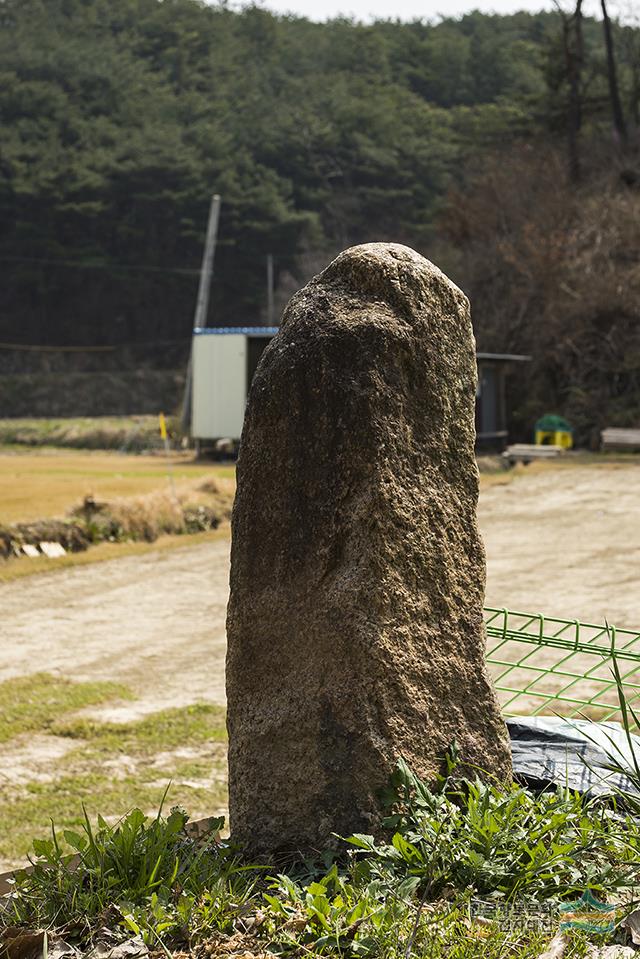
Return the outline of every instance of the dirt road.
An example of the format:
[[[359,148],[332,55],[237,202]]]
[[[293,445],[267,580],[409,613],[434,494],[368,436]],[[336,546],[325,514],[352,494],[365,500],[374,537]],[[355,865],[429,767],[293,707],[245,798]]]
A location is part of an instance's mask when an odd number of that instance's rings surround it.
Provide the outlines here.
[[[482,492],[480,502],[480,522],[487,553],[487,604],[600,623],[606,619],[619,627],[640,628],[640,465],[606,463],[587,466],[570,465],[536,471],[531,467],[507,485],[490,487]]]
[[[229,541],[224,539],[196,546],[120,559],[24,579],[0,587],[0,607],[2,614],[0,653],[0,680],[41,671],[56,673],[78,680],[103,679],[123,682],[139,696],[134,704],[93,713],[118,722],[163,707],[185,705],[197,701],[224,703],[225,618],[228,587]]]
[[[224,702],[224,625],[228,575],[228,542],[218,541],[202,545],[120,559],[0,585],[0,680],[37,671],[57,672],[76,679],[111,679],[126,683],[140,697],[135,703],[102,711],[98,715],[118,720],[163,707],[198,701]],[[526,472],[508,484],[489,487],[481,495],[480,519],[488,556],[487,604],[599,622],[605,618],[619,626],[640,627],[640,465],[601,465]]]

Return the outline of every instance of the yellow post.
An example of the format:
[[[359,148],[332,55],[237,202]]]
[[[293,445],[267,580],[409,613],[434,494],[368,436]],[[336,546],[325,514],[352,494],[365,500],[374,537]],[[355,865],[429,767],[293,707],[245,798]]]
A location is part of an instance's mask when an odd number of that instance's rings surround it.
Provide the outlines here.
[[[161,438],[164,444],[165,452],[167,456],[167,475],[172,491],[174,499],[178,502],[170,460],[170,449],[165,416],[163,412],[159,412],[159,429]]]

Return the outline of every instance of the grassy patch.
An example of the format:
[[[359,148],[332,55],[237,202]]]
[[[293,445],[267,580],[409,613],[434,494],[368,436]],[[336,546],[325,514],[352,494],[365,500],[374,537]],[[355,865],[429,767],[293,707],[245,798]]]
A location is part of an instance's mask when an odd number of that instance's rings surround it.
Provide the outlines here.
[[[131,699],[131,693],[125,686],[111,682],[73,682],[64,678],[42,673],[10,679],[0,683],[0,742],[6,742],[22,733],[48,731],[62,714],[87,706],[99,704],[115,699]]]
[[[139,934],[152,949],[172,953],[302,956],[334,956],[343,959],[401,959],[447,955],[456,959],[533,959],[543,952],[561,920],[561,904],[575,901],[585,891],[634,907],[629,895],[640,883],[640,834],[636,798],[621,793],[615,814],[608,802],[564,790],[536,795],[521,787],[460,777],[456,748],[445,757],[444,773],[428,785],[400,761],[385,794],[386,815],[376,835],[355,835],[323,854],[261,865],[244,858],[242,850],[218,838],[219,821],[197,837],[186,830],[187,816],[179,806],[162,815],[168,769],[176,781],[167,805],[183,802],[210,815],[224,802],[224,710],[201,704],[186,708],[168,710],[128,723],[99,723],[78,717],[60,721],[55,731],[79,743],[65,759],[66,769],[54,783],[29,783],[15,798],[0,799],[0,819],[14,825],[8,841],[18,845],[48,817],[57,822],[49,837],[34,841],[35,869],[18,877],[15,895],[6,902],[6,923],[53,930],[62,923],[80,945],[90,946],[106,922],[117,939]],[[610,932],[565,931],[559,952],[576,959],[586,956],[588,941],[604,942]],[[636,716],[626,703],[619,669],[613,664],[626,733]],[[190,781],[182,777],[205,774],[207,765],[218,774],[214,781]],[[155,801],[162,804],[157,815],[148,814]],[[625,914],[619,906],[616,921]]]
[[[32,729],[75,740],[70,751],[50,767],[48,776],[4,788],[0,794],[0,822],[12,824],[9,830],[0,830],[0,860],[10,864],[24,861],[34,835],[45,835],[52,819],[63,829],[76,829],[83,819],[83,805],[92,816],[99,812],[111,820],[120,818],[134,805],[146,811],[157,809],[168,786],[168,803],[188,805],[196,818],[218,812],[226,807],[226,733],[223,708],[206,704],[164,710],[127,723],[101,723],[86,717],[65,717],[65,713],[127,693],[123,688],[110,683],[76,684],[59,681],[52,687],[50,677],[41,676],[11,681],[0,686],[0,713],[6,720],[6,739]],[[32,719],[24,720],[31,706],[35,707]]]
[[[225,712],[221,707],[200,703],[181,708],[163,710],[129,723],[104,723],[84,718],[62,720],[55,724],[52,731],[57,735],[84,740],[96,749],[108,752],[124,752],[152,755],[153,751],[173,749],[187,744],[222,743],[226,741]]]
[[[139,416],[58,418],[54,419],[32,418],[13,418],[0,420],[0,444],[31,447],[49,446],[88,449],[112,449],[130,451],[150,450],[161,446],[158,417],[150,415]]]

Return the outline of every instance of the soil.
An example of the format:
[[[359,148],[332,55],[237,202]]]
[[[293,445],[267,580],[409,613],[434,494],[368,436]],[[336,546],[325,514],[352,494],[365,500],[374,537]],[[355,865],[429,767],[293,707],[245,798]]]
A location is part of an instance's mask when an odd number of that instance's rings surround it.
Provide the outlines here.
[[[161,708],[187,705],[198,700],[224,704],[225,617],[228,586],[229,541],[220,540],[195,546],[125,558],[28,578],[0,586],[3,641],[0,645],[0,680],[42,671],[58,673],[76,680],[116,680],[125,684],[139,697],[135,702],[91,710],[92,714],[113,721],[125,721]]]
[[[480,521],[487,554],[487,605],[527,611],[596,623],[608,622],[622,628],[640,629],[640,458],[637,462],[582,466],[572,464],[536,469],[530,465],[508,485],[488,487],[480,493]]]

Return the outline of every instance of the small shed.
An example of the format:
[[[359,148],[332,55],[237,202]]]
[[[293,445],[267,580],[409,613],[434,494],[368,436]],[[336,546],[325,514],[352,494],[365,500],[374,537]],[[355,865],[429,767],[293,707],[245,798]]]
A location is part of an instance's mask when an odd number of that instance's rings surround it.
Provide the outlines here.
[[[267,344],[277,332],[278,327],[217,327],[213,328],[196,328],[193,333],[191,407],[191,433],[198,446],[222,439],[238,440],[241,434],[248,391],[260,358]],[[505,378],[508,365],[528,361],[530,357],[508,354],[478,353],[478,382],[476,416],[477,444],[479,449],[501,451],[507,443],[507,417],[505,393]]]
[[[506,392],[506,375],[511,364],[529,362],[532,357],[523,355],[479,352],[476,354],[478,369],[478,380],[476,406],[476,447],[481,452],[501,452],[508,443]]]
[[[277,327],[218,327],[214,328],[196,328],[193,333],[192,351],[191,432],[198,446],[203,442],[222,439],[236,440],[240,438],[249,388],[262,353],[277,331]]]

